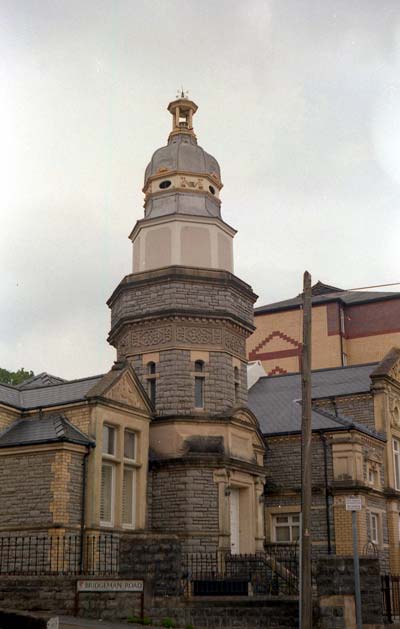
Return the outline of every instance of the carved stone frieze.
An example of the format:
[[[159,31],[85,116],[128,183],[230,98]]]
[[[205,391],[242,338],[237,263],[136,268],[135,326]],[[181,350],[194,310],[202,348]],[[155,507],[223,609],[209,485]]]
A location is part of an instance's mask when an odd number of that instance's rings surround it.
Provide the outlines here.
[[[169,325],[167,326],[155,327],[132,331],[130,340],[131,347],[139,346],[150,347],[161,345],[171,342],[173,331],[173,327]]]
[[[170,348],[204,348],[209,350],[224,351],[245,358],[245,337],[239,330],[224,322],[206,321],[172,321],[167,324],[161,320],[158,324],[145,322],[131,325],[128,330],[123,332],[116,343],[119,359],[130,355]]]
[[[209,327],[200,327],[195,325],[187,326],[180,326],[178,325],[176,329],[176,340],[178,343],[182,342],[192,344],[216,344],[220,345],[222,342],[222,331],[223,330]]]

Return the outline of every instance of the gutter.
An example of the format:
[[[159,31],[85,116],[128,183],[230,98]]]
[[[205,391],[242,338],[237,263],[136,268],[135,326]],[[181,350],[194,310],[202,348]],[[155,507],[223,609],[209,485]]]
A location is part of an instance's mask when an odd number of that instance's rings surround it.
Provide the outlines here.
[[[81,509],[80,534],[80,549],[79,564],[80,574],[83,574],[84,554],[84,536],[86,513],[86,493],[87,471],[87,459],[91,452],[91,448],[95,446],[89,445],[86,447],[88,448],[83,458],[82,467],[83,465],[82,480]]]
[[[323,447],[324,471],[324,484],[325,502],[326,522],[327,536],[328,554],[331,555],[332,553],[331,538],[330,508],[329,496],[330,495],[328,481],[328,475],[327,452],[327,443],[325,434],[319,432],[320,439],[322,443]]]

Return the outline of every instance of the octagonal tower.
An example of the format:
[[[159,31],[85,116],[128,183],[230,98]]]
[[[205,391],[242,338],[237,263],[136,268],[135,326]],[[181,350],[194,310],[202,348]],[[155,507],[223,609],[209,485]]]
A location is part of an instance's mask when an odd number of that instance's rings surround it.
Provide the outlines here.
[[[109,300],[112,323],[108,341],[117,349],[117,359],[131,362],[154,405],[155,412],[150,434],[153,457],[152,485],[162,496],[164,484],[169,488],[173,478],[182,482],[182,463],[189,456],[190,464],[207,476],[207,491],[212,504],[221,500],[215,474],[218,469],[220,482],[226,487],[233,475],[227,474],[226,461],[237,458],[254,465],[253,476],[261,475],[263,445],[258,436],[254,441],[255,419],[241,436],[237,423],[239,410],[245,408],[247,397],[247,383],[245,341],[253,329],[253,306],[256,296],[248,285],[233,274],[233,238],[236,231],[221,219],[220,192],[223,186],[218,161],[199,146],[193,128],[193,119],[197,105],[183,96],[167,106],[172,118],[172,128],[167,145],[155,151],[145,171],[144,192],[144,218],[137,222],[130,236],[133,244],[133,270],[121,282]],[[180,491],[179,500],[152,503],[149,513],[152,527],[158,530],[185,530],[183,535],[199,542],[199,532],[191,534],[190,514],[193,509],[189,497],[194,491],[189,486],[187,491]],[[215,521],[204,524],[209,536],[214,530],[212,547],[229,545],[229,522],[218,509],[207,515]],[[254,515],[252,527],[241,549],[251,551],[256,543]],[[254,486],[248,503],[256,514]],[[209,458],[204,469],[204,454]],[[221,477],[221,459],[225,462]],[[248,481],[253,487],[256,478]]]

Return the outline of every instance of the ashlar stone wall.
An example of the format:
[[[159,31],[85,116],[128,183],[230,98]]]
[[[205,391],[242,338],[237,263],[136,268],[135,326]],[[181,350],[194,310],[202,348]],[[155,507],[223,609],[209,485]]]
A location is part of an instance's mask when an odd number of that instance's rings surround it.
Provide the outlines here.
[[[151,506],[151,521],[153,531],[159,531],[165,533],[176,533],[181,539],[185,552],[212,552],[217,550],[219,529],[218,496],[218,487],[213,478],[213,468],[200,465],[191,467],[189,463],[177,463],[175,466],[172,462],[168,464],[155,463],[151,467],[152,487]]]

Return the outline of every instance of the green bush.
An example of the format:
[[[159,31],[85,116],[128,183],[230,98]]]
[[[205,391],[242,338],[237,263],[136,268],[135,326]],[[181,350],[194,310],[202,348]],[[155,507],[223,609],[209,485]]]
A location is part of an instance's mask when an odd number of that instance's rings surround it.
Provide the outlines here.
[[[185,627],[185,629],[194,629],[194,626],[191,624],[187,624]]]
[[[142,624],[141,625],[147,626],[152,624],[152,620],[150,618],[146,617],[145,616],[142,620],[140,617],[134,616],[130,616],[132,617],[128,617],[127,622],[130,623]]]
[[[168,618],[164,618],[161,623],[161,626],[168,629],[168,628],[172,628],[174,627],[174,623],[172,619]]]

